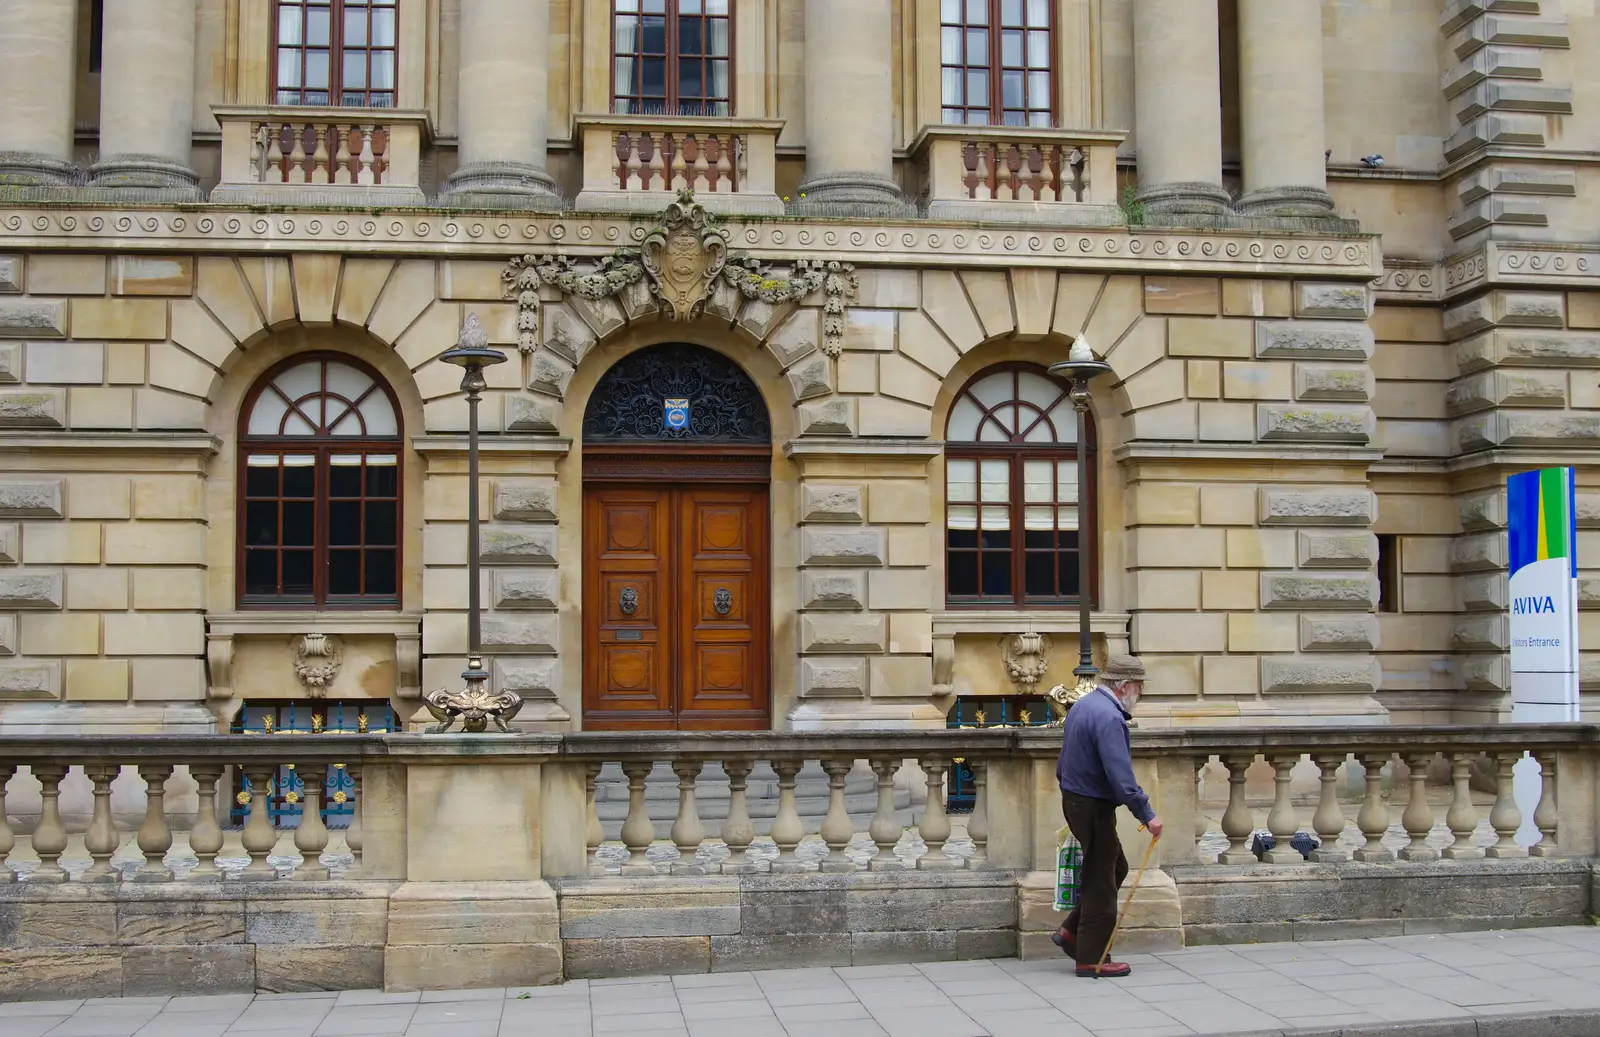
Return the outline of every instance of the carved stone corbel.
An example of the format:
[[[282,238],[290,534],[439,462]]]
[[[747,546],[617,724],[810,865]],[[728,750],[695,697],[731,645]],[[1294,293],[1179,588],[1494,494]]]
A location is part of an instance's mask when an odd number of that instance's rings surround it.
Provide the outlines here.
[[[1050,645],[1045,635],[1031,631],[1002,638],[1004,666],[1018,693],[1034,694],[1048,667],[1048,653]]]
[[[421,681],[421,635],[417,634],[396,634],[395,647],[397,667],[397,693],[401,699],[420,699],[422,694]]]
[[[233,634],[207,633],[208,698],[213,699],[227,699],[232,697],[231,678],[233,651]]]
[[[342,644],[336,636],[319,633],[307,633],[294,639],[295,659],[293,666],[294,674],[311,698],[323,698],[337,676],[342,660]]]
[[[933,695],[950,695],[954,693],[953,684],[955,653],[955,639],[953,635],[940,636],[935,634],[932,644]]]

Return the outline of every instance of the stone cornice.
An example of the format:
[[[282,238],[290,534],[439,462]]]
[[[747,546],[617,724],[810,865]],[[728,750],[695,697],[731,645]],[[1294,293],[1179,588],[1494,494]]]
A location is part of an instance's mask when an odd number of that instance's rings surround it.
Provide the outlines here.
[[[595,256],[640,243],[652,219],[614,214],[522,214],[425,209],[366,211],[319,209],[268,210],[214,205],[122,208],[60,203],[0,208],[0,250],[76,250],[225,253],[333,251],[380,255],[500,258],[532,251]],[[730,232],[730,246],[761,260],[834,260],[866,265],[960,266],[965,267],[1036,265],[1101,271],[1168,272],[1374,279],[1383,272],[1379,236],[1142,227],[1056,229],[977,225],[926,220],[860,221],[789,218],[752,219],[728,218],[719,224]]]
[[[1132,442],[1114,449],[1112,457],[1120,463],[1159,462],[1182,460],[1252,464],[1265,462],[1294,461],[1371,464],[1380,460],[1385,453],[1382,449],[1367,447],[1311,444],[1292,445],[1284,443],[1234,443],[1222,444],[1159,442]]]
[[[525,436],[501,434],[482,434],[479,441],[480,453],[563,456],[571,451],[572,441],[567,438],[543,435],[537,436]],[[412,447],[421,455],[466,455],[469,447],[469,438],[465,433],[422,435],[412,437]]]
[[[222,443],[217,437],[204,433],[119,432],[114,434],[61,431],[42,431],[37,433],[9,432],[0,436],[0,452],[39,450],[64,451],[99,451],[114,450],[125,454],[142,452],[165,453],[216,454]]]
[[[785,456],[803,460],[825,460],[846,455],[854,459],[883,458],[881,459],[927,461],[939,456],[944,446],[943,441],[933,440],[888,438],[880,439],[869,438],[859,439],[828,437],[809,437],[789,440],[783,447]]]

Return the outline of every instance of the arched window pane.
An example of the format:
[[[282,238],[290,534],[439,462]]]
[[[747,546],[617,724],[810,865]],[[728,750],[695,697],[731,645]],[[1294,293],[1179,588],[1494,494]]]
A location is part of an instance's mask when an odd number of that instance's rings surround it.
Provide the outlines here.
[[[359,409],[366,426],[366,435],[370,437],[389,437],[398,434],[398,421],[392,404],[387,396],[380,392],[373,392],[362,402]]]
[[[1059,384],[1044,376],[1030,371],[1019,372],[1018,381],[1018,398],[1032,404],[1041,412],[1047,410],[1063,396],[1062,388]]]
[[[321,377],[323,364],[313,361],[290,368],[279,374],[272,382],[289,400],[298,402],[303,398],[318,392],[321,387]]]
[[[289,405],[275,392],[269,388],[260,395],[252,411],[247,427],[247,433],[254,435],[275,435],[279,434],[283,417]]]
[[[955,402],[948,425],[947,439],[951,441],[970,442],[977,440],[979,423],[983,415],[983,409],[971,398],[964,396]]]

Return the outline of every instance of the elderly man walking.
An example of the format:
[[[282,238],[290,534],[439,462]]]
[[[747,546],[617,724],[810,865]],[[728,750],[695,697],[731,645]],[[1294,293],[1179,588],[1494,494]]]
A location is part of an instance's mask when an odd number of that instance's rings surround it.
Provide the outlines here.
[[[1065,818],[1082,851],[1078,905],[1066,918],[1052,940],[1077,962],[1077,976],[1123,977],[1132,971],[1128,964],[1108,961],[1099,967],[1117,920],[1117,892],[1129,870],[1116,830],[1116,807],[1125,805],[1156,839],[1163,828],[1133,774],[1128,723],[1141,694],[1146,669],[1135,656],[1112,655],[1099,676],[1099,686],[1071,707],[1066,718],[1057,772]]]

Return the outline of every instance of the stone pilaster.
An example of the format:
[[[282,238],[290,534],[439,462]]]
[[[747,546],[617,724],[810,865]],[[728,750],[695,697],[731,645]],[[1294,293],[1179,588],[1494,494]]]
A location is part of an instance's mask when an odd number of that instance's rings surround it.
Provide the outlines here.
[[[0,187],[45,186],[64,182],[71,167],[73,137],[74,43],[78,5],[72,0],[15,0],[0,6],[0,96],[6,107],[6,118],[0,122]]]
[[[806,0],[805,64],[807,172],[799,187],[805,197],[796,207],[802,211],[839,215],[876,215],[903,213],[908,207],[893,176],[892,67],[891,13],[889,0]]]
[[[460,23],[459,122],[459,167],[445,183],[443,202],[449,206],[557,210],[563,207],[562,196],[546,170],[548,50],[549,13],[547,0],[478,0],[463,6]]]
[[[1217,6],[1214,0],[1137,0],[1134,13],[1137,153],[1140,201],[1153,213],[1219,214],[1227,210],[1230,197],[1221,185],[1221,112]]]
[[[1242,148],[1245,195],[1238,202],[1239,211],[1248,215],[1295,216],[1332,215],[1334,205],[1326,189],[1326,176],[1321,4],[1318,0],[1239,0],[1239,32]]]
[[[125,198],[149,198],[153,200],[200,200],[198,177],[191,165],[196,17],[196,0],[125,0],[107,5],[104,16],[99,160],[92,168],[94,188]]]

